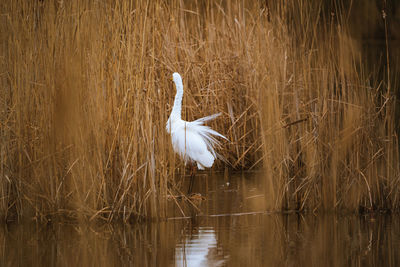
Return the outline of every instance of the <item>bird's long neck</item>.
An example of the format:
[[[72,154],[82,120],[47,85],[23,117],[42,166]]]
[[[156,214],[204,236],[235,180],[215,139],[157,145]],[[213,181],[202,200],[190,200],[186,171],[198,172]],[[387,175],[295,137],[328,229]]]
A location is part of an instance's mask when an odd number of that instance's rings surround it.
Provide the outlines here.
[[[183,90],[183,86],[182,81],[177,81],[176,84],[176,88],[177,92],[175,97],[174,104],[171,114],[171,116],[173,116],[176,118],[181,119],[181,110],[182,104]]]

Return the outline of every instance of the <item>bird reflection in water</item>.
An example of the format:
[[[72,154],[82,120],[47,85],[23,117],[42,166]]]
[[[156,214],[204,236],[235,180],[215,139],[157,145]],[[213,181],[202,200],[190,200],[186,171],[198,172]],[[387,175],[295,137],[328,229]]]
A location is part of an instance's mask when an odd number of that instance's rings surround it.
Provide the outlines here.
[[[217,242],[215,232],[212,227],[199,227],[193,229],[191,234],[185,236],[185,240],[181,243],[176,246],[175,253],[175,266],[186,266],[190,267],[195,266],[223,266],[226,260],[224,256],[217,246]]]

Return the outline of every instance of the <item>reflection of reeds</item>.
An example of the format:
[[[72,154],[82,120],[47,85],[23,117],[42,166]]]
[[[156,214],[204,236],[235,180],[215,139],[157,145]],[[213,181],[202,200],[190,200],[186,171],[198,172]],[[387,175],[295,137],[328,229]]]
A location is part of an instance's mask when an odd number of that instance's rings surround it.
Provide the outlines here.
[[[246,6],[238,1],[228,1],[224,7],[212,2],[185,4],[176,0],[167,5],[163,1],[139,2],[135,4],[107,2],[6,1],[0,4],[1,16],[1,126],[0,211],[3,217],[23,216],[41,219],[59,215],[77,218],[127,219],[133,216],[166,217],[166,199],[181,183],[182,164],[173,154],[164,128],[175,92],[170,80],[172,71],[182,72],[186,89],[184,99],[184,118],[192,119],[220,111],[226,115],[210,125],[231,140],[220,150],[234,168],[251,168],[263,165],[266,171],[267,206],[275,209],[316,209],[397,208],[399,204],[398,180],[398,152],[393,123],[394,103],[390,88],[384,83],[369,80],[364,73],[356,42],[349,38],[345,25],[322,18],[322,10],[305,5],[300,9],[286,0],[269,10],[262,5]]]
[[[2,266],[126,266],[151,266],[168,263],[172,261],[179,232],[175,228],[181,231],[182,226],[164,223],[155,224],[139,224],[127,227],[121,224],[105,224],[101,226],[93,224],[62,224],[56,223],[44,226],[32,223],[14,224],[10,228],[0,227],[0,241],[2,245],[2,249],[0,253]]]
[[[354,215],[340,216],[333,214],[326,214],[317,216],[296,214],[286,215],[274,215],[264,216],[244,216],[232,218],[228,217],[222,217],[217,219],[215,230],[218,234],[218,244],[229,258],[226,265],[233,266],[320,266],[375,265],[379,261],[378,265],[391,266],[397,266],[399,259],[396,244],[396,233],[399,229],[398,223],[392,222],[390,217],[381,214],[372,220]],[[236,229],[229,231],[225,229]]]

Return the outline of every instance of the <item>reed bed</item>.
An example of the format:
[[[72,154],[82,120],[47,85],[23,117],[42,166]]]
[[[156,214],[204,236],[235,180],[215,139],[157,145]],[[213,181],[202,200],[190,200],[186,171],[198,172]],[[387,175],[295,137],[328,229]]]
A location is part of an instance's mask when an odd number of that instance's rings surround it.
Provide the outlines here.
[[[347,14],[339,1],[330,8],[336,12],[334,16],[326,12],[324,5],[310,1],[288,1],[247,3],[232,0],[221,3],[214,1],[92,1],[16,1],[3,1],[0,5],[1,74],[0,109],[1,130],[0,213],[3,219],[32,218],[45,221],[55,218],[121,220],[167,217],[166,203],[171,196],[179,194],[185,177],[185,167],[172,151],[169,137],[165,131],[165,124],[172,106],[175,90],[171,81],[171,73],[178,70],[182,74],[184,83],[183,117],[189,120],[221,111],[223,115],[209,125],[230,139],[219,150],[228,163],[218,162],[213,169],[261,169],[265,174],[266,207],[272,210],[292,209],[301,210],[397,210],[399,206],[399,168],[397,135],[395,129],[395,107],[394,88],[389,79],[376,80],[366,71],[358,42],[350,37],[343,17]]]

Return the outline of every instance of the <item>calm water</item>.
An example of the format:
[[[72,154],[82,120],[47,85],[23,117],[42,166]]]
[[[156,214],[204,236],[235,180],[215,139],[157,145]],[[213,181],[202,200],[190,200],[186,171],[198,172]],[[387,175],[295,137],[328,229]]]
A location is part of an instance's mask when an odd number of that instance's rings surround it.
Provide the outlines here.
[[[239,175],[230,178],[229,185],[223,176],[201,177],[196,180],[195,190],[201,193],[207,199],[196,202],[198,210],[191,208],[182,201],[177,201],[180,207],[171,199],[171,209],[175,210],[177,217],[158,223],[127,225],[90,225],[56,224],[46,226],[26,223],[21,225],[14,224],[0,227],[1,257],[0,266],[250,266],[400,266],[400,217],[392,215],[361,216],[347,215],[328,215],[268,214],[262,211],[262,202],[263,194],[257,190],[257,179],[249,179],[250,173],[245,176]]]

